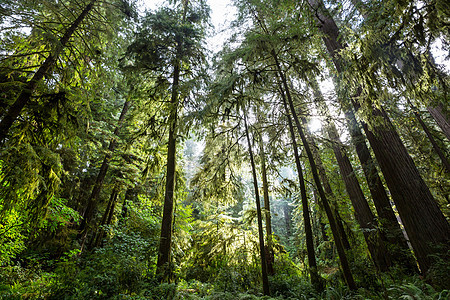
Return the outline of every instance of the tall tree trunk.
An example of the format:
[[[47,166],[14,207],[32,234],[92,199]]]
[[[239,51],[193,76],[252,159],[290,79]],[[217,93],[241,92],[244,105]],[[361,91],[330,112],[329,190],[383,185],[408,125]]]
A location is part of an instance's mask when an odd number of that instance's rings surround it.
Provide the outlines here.
[[[267,270],[265,253],[264,240],[264,235],[262,223],[262,217],[260,201],[259,190],[257,180],[256,169],[253,156],[252,147],[248,130],[247,120],[244,114],[244,119],[245,131],[248,145],[249,149],[249,153],[252,171],[254,189],[255,193],[256,201],[257,217],[259,237],[259,241],[261,262],[262,275],[263,285],[263,291],[264,295],[270,296],[269,284]]]
[[[167,162],[166,179],[164,203],[159,250],[157,264],[157,275],[161,281],[168,281],[170,277],[170,257],[172,233],[172,225],[174,201],[175,180],[176,166],[176,145],[177,123],[178,88],[180,71],[179,63],[174,70],[174,75],[172,91],[172,99],[171,103],[173,106],[169,118],[169,132],[168,147]]]
[[[428,106],[427,109],[436,122],[443,132],[447,138],[448,141],[450,141],[450,125],[448,120],[448,116],[444,113],[442,108],[441,105],[437,105],[439,106]]]
[[[335,125],[331,120],[329,111],[323,100],[323,97],[316,82],[314,82],[313,87],[316,100],[320,100],[316,104],[320,112],[325,115],[327,120],[326,129],[329,138],[332,143],[332,148],[339,167],[340,173],[343,180],[348,194],[355,212],[355,217],[361,229],[373,261],[378,269],[385,272],[392,264],[391,256],[384,244],[381,234],[378,230],[378,223],[371,210],[357,179],[353,168],[345,150],[339,138],[338,132]]]
[[[119,192],[118,188],[114,187],[109,200],[101,221],[98,227],[97,226],[97,231],[95,236],[92,240],[91,247],[98,247],[100,246],[105,235],[105,232],[103,226],[106,225],[110,225],[115,206]]]
[[[289,110],[286,101],[284,101],[284,106],[287,116],[288,125],[291,137],[292,146],[294,151],[294,155],[300,187],[301,195],[302,207],[302,211],[305,231],[308,260],[309,271],[311,280],[311,283],[314,287],[316,291],[322,291],[324,287],[323,280],[318,273],[316,260],[314,247],[314,243],[308,201],[306,187],[300,160],[300,156],[298,152],[298,148],[296,140],[294,128],[290,115],[288,114]]]
[[[33,76],[27,83],[18,97],[15,102],[11,105],[6,113],[0,121],[0,143],[6,138],[10,128],[21,112],[24,107],[29,101],[37,85],[49,72],[56,62],[60,54],[78,27],[93,8],[96,1],[94,0],[88,4],[76,19],[65,32],[61,38],[57,43],[54,50],[52,52],[46,59]]]
[[[356,287],[349,265],[337,224],[319,178],[316,164],[314,160],[313,155],[295,110],[287,81],[284,74],[281,69],[281,67],[275,52],[273,50],[271,54],[274,59],[277,70],[277,76],[280,82],[280,90],[285,108],[290,108],[290,114],[288,110],[286,112],[287,116],[291,115],[294,119],[296,126],[306,152],[313,176],[321,201],[323,207],[327,215],[338,253],[344,277],[346,282],[350,289],[354,290]]]
[[[376,168],[376,163],[373,159],[365,142],[365,138],[358,124],[352,108],[346,108],[345,113],[346,119],[352,141],[359,159],[363,167],[363,171],[368,184],[381,225],[387,240],[391,245],[389,248],[395,261],[401,266],[412,272],[418,272],[415,262],[396,216],[393,210],[388,196]]]
[[[432,263],[430,255],[437,254],[444,254],[449,250],[450,227],[417,169],[385,112],[373,108],[372,113],[374,117],[381,117],[385,124],[374,124],[371,131],[366,123],[362,124],[377,159],[406,230],[422,271],[426,274]],[[322,1],[318,0],[308,0],[311,9],[318,22],[319,30],[324,34],[323,39],[338,72],[342,72],[344,63],[337,53],[345,47],[338,39],[339,31],[334,21],[326,9]],[[357,102],[352,103],[358,108]]]
[[[334,214],[337,225],[342,241],[344,248],[347,250],[351,249],[350,243],[344,226],[344,222],[342,219],[338,210],[335,196],[332,190],[330,182],[326,171],[319,153],[318,148],[313,138],[309,138],[310,147],[316,164],[320,180],[321,180],[324,190],[327,199],[331,199],[330,205]]]
[[[170,104],[171,108],[169,118],[169,129],[167,163],[165,192],[163,214],[161,226],[160,244],[158,254],[156,274],[157,278],[162,282],[168,282],[171,277],[171,251],[172,231],[173,217],[174,199],[175,185],[176,163],[176,146],[177,126],[178,118],[179,90],[181,67],[183,37],[179,35],[176,36],[177,48],[176,58],[173,65],[174,69]],[[183,9],[182,24],[185,23],[189,0],[183,0]]]
[[[431,133],[427,126],[417,111],[416,107],[412,107],[413,113],[415,117],[421,126],[428,138],[431,144],[433,149],[437,154],[441,160],[442,164],[444,168],[445,172],[450,173],[450,163],[449,161],[438,145],[434,137]]]
[[[339,232],[335,218],[332,212],[317,173],[317,169],[311,150],[298,120],[298,118],[294,109],[290,91],[284,73],[282,72],[278,58],[273,48],[270,53],[274,59],[277,70],[276,74],[279,81],[279,88],[285,107],[289,106],[291,110],[291,114],[287,109],[286,114],[293,116],[304,147],[307,153],[308,158],[313,175],[320,197],[323,206],[328,218],[335,242],[336,247],[339,255],[341,265],[345,280],[350,289],[356,289],[356,285],[353,278],[342,242],[342,239]],[[258,15],[255,15],[257,21],[265,32],[268,33],[267,29]]]
[[[362,231],[371,256],[377,268],[382,271],[386,271],[392,264],[390,255],[386,248],[378,230],[377,221],[370,208],[357,179],[350,161],[340,142],[337,131],[334,125],[329,123],[327,129],[330,140],[333,142],[333,149],[346,189],[355,211],[355,217]]]
[[[111,157],[114,152],[117,145],[117,137],[126,115],[131,105],[131,101],[125,101],[119,118],[118,123],[114,131],[115,137],[110,141],[107,154],[105,156],[96,179],[93,189],[87,201],[87,205],[85,210],[83,214],[83,219],[80,225],[79,230],[79,237],[83,237],[84,240],[87,231],[87,226],[90,222],[93,216],[98,204],[98,198],[100,194],[103,184],[105,178],[109,167],[109,162]]]
[[[448,222],[443,215],[416,167],[413,161],[390,122],[383,128],[377,127],[374,132],[370,131],[367,124],[363,124],[367,136],[371,144],[376,157],[383,172],[385,179],[397,208],[412,246],[422,272],[426,273],[433,262],[429,255],[438,254],[444,254],[449,250],[450,230]],[[378,113],[386,116],[385,112]]]
[[[263,194],[264,202],[266,226],[267,254],[266,258],[267,260],[267,268],[269,276],[274,274],[273,261],[274,263],[274,255],[272,245],[272,230],[271,219],[270,202],[269,195],[268,182],[266,168],[266,158],[264,150],[262,135],[259,142],[260,146],[260,151],[262,183]]]

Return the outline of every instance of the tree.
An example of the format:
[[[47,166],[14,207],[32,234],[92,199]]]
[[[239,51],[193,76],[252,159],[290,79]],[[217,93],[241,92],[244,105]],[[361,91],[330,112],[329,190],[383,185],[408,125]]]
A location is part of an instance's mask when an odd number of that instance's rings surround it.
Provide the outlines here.
[[[338,230],[336,220],[331,209],[319,178],[316,164],[311,150],[301,125],[296,114],[292,99],[289,92],[289,88],[283,73],[282,72],[278,60],[272,51],[272,53],[280,79],[280,89],[284,89],[285,96],[283,98],[286,113],[291,113],[295,122],[296,126],[306,152],[316,186],[323,206],[327,215],[339,256],[341,265],[346,282],[350,289],[356,289],[356,285],[353,278],[348,262],[346,254],[343,246],[342,239]],[[288,104],[289,102],[289,111],[288,108]]]
[[[117,145],[117,137],[125,119],[127,113],[131,105],[131,102],[127,100],[124,104],[120,115],[118,121],[118,123],[114,131],[115,137],[110,142],[108,147],[108,151],[104,158],[97,176],[95,182],[94,186],[90,195],[87,201],[87,204],[83,214],[83,219],[80,225],[79,230],[80,231],[79,236],[83,238],[83,242],[86,237],[87,231],[87,227],[91,220],[98,204],[98,198],[100,194],[104,180],[106,176],[109,167],[109,163]]]
[[[327,119],[326,130],[329,138],[332,144],[333,151],[338,164],[341,176],[345,184],[347,193],[355,210],[355,217],[359,224],[364,236],[369,250],[376,267],[383,271],[387,271],[392,263],[392,259],[384,244],[381,234],[378,230],[378,226],[377,221],[371,210],[362,190],[359,183],[352,165],[348,157],[343,145],[340,140],[336,126],[331,120],[330,113],[323,100],[323,97],[316,83],[314,86],[314,93],[318,99],[317,105]]]
[[[264,242],[264,236],[262,222],[261,203],[260,205],[259,189],[257,181],[256,167],[255,165],[250,137],[248,127],[246,114],[244,111],[244,119],[245,133],[247,141],[252,171],[253,181],[256,203],[257,217],[259,237],[259,244],[260,250],[261,264],[263,284],[263,289],[264,295],[270,295],[268,276],[267,269]]]
[[[371,124],[373,128],[369,130],[369,125],[365,122],[363,126],[381,169],[405,227],[422,271],[426,273],[432,264],[429,255],[442,253],[442,250],[438,250],[440,244],[447,245],[450,238],[450,227],[436,203],[428,188],[419,173],[385,111],[371,108],[371,116],[382,119],[382,125]],[[337,70],[340,74],[345,68],[345,61],[339,57],[339,51],[344,49],[344,45],[339,39],[339,31],[334,21],[326,10],[322,1],[309,0],[310,8],[319,25],[319,29],[323,35],[323,40]],[[361,107],[353,98],[353,105],[357,108]]]
[[[71,24],[56,44],[53,51],[45,60],[30,80],[28,80],[25,86],[15,101],[10,107],[0,122],[0,141],[2,141],[6,138],[10,128],[24,107],[29,101],[37,85],[48,73],[57,61],[58,57],[78,27],[94,7],[95,1],[90,1],[78,16]]]
[[[147,15],[138,33],[135,41],[129,48],[129,54],[135,64],[133,68],[142,71],[151,73],[154,78],[155,83],[170,87],[170,102],[167,106],[168,117],[167,122],[168,129],[167,162],[164,204],[159,251],[157,266],[157,274],[162,281],[169,281],[171,272],[170,261],[175,185],[177,138],[179,134],[179,112],[181,107],[180,103],[188,99],[189,95],[193,90],[195,79],[200,85],[202,68],[205,63],[203,50],[201,46],[201,41],[203,37],[208,16],[208,10],[202,0],[196,8],[193,1],[183,0],[180,7],[174,9],[162,8],[158,11]],[[165,93],[161,89],[158,93]]]
[[[299,182],[301,194],[302,208],[303,219],[305,231],[308,259],[309,270],[310,274],[311,282],[317,291],[323,290],[323,280],[318,273],[315,253],[314,248],[313,234],[312,229],[306,187],[300,160],[300,156],[298,152],[298,146],[296,141],[296,137],[291,117],[287,113],[287,119],[289,130],[291,137],[292,145],[294,152],[295,163],[297,168],[297,174],[299,178]],[[288,112],[286,101],[284,101],[285,111]],[[287,214],[287,207],[285,207],[285,218]]]
[[[274,276],[273,262],[274,258],[273,247],[272,227],[271,220],[270,197],[269,196],[269,186],[267,173],[266,160],[266,156],[263,138],[263,133],[259,131],[259,137],[258,141],[259,145],[259,154],[261,166],[261,172],[262,186],[264,202],[265,217],[266,239],[266,245],[267,249],[266,253],[266,257],[268,274]],[[257,118],[259,123],[262,123],[263,114],[257,106]]]

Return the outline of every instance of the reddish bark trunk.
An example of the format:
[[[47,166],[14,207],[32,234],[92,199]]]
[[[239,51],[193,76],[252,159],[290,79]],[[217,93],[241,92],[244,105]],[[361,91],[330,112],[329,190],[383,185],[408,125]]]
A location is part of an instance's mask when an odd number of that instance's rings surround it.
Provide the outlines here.
[[[400,215],[422,271],[426,273],[431,266],[432,262],[430,255],[437,254],[445,255],[449,248],[450,232],[450,227],[417,169],[385,112],[373,108],[372,113],[374,117],[381,117],[385,124],[374,124],[371,131],[367,124],[363,124],[365,131],[387,183],[392,196]],[[316,0],[308,0],[311,10],[315,16],[320,30],[324,35],[323,39],[339,74],[343,71],[343,62],[337,53],[345,47],[339,40],[339,31],[334,21],[326,9],[322,1]],[[358,108],[357,102],[352,103]]]
[[[390,254],[388,253],[383,241],[378,230],[377,222],[369,206],[357,179],[350,161],[341,144],[336,129],[333,124],[328,124],[328,134],[330,139],[333,143],[332,147],[340,170],[341,176],[344,182],[348,194],[355,212],[355,217],[362,231],[372,259],[379,270],[384,271],[388,270],[392,264]]]
[[[347,258],[337,224],[319,178],[316,164],[311,149],[304,133],[298,117],[296,113],[285,74],[282,72],[281,67],[276,55],[272,50],[271,54],[274,60],[277,70],[277,75],[280,81],[280,89],[285,107],[288,105],[291,113],[285,112],[289,115],[292,115],[306,152],[313,176],[322,204],[327,215],[334,239],[337,251],[339,256],[342,269],[345,280],[350,289],[354,290],[356,287],[348,262]]]

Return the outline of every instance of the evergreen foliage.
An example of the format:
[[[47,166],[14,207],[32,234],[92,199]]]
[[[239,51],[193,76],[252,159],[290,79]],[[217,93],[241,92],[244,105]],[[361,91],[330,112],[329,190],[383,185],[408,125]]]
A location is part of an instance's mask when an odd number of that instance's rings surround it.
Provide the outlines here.
[[[448,53],[446,66],[435,62],[436,46],[449,52],[449,6],[442,0],[410,1],[234,0],[235,15],[227,40],[216,53],[210,53],[210,8],[205,0],[170,0],[154,10],[141,11],[137,0],[70,0],[22,1],[3,0],[0,6],[0,299],[429,299],[450,298],[450,138]]]

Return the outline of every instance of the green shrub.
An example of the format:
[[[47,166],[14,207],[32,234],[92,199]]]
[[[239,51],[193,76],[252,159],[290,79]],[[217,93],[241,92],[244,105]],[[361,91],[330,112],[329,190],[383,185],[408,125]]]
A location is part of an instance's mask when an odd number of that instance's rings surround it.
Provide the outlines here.
[[[274,276],[269,277],[269,280],[271,295],[275,297],[282,297],[288,299],[302,299],[307,296],[313,297],[314,293],[314,290],[311,284],[307,280],[307,279],[296,276],[290,276],[286,274],[277,274]]]
[[[402,284],[396,285],[392,285],[388,290],[390,300],[391,299],[409,299],[432,300],[450,299],[450,290],[444,290],[439,292],[435,290],[432,286],[426,283],[419,279],[412,282],[406,282]]]
[[[427,278],[426,276],[427,281],[433,285],[436,289],[441,290],[446,288],[450,288],[450,265],[449,261],[450,257],[450,250],[447,255],[437,256],[438,255],[433,256],[433,264],[428,271]]]
[[[147,241],[135,233],[127,234],[117,231],[115,237],[102,248],[80,257],[74,253],[64,257],[57,265],[55,272],[58,276],[58,281],[53,286],[52,295],[53,299],[106,299],[120,295],[138,295],[141,291],[145,289],[146,279],[148,276],[148,241]]]

